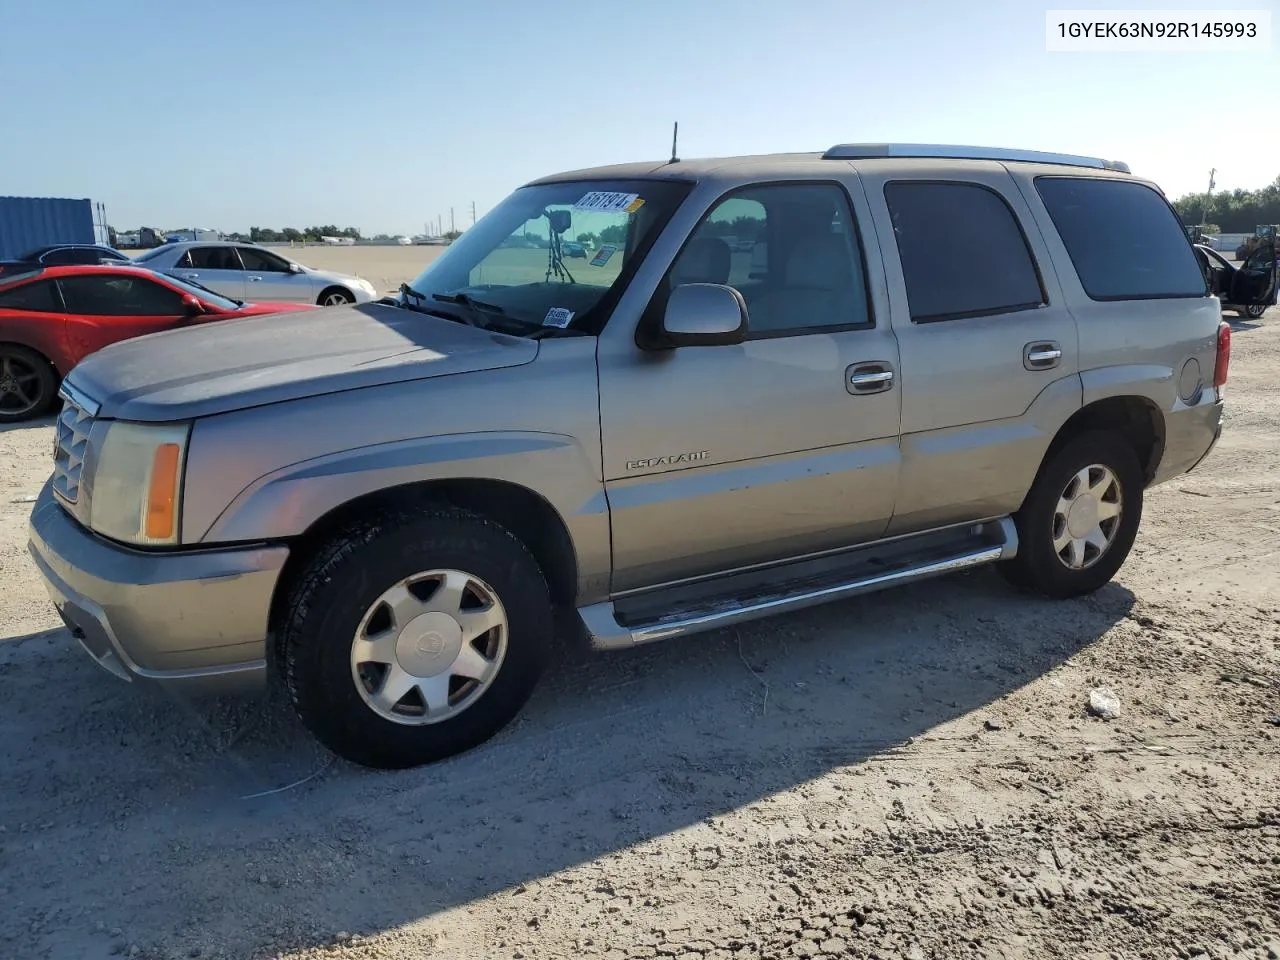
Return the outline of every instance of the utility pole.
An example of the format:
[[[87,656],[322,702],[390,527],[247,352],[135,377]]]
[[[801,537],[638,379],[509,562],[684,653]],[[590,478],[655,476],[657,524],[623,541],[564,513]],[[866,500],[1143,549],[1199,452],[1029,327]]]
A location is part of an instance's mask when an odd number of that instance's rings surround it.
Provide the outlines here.
[[[476,206],[475,201],[471,201],[471,215],[472,225],[474,225],[476,221]]]
[[[1211,204],[1212,195],[1212,191],[1215,185],[1215,181],[1216,167],[1210,170],[1208,189],[1205,204],[1203,210],[1202,223],[1208,224],[1209,220],[1209,212]]]
[[[456,232],[456,226],[454,216],[454,208],[450,207],[450,221],[451,225],[450,232],[452,233]]]

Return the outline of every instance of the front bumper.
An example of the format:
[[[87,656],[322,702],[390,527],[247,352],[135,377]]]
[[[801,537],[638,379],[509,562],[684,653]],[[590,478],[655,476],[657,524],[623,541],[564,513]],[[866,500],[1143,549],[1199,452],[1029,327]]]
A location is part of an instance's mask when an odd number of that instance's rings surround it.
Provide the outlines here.
[[[262,688],[266,677],[266,641],[271,600],[289,550],[280,545],[162,553],[133,550],[101,539],[72,520],[54,498],[47,483],[31,512],[28,549],[64,622],[96,662],[122,679],[181,683],[183,687],[210,692],[236,692]]]

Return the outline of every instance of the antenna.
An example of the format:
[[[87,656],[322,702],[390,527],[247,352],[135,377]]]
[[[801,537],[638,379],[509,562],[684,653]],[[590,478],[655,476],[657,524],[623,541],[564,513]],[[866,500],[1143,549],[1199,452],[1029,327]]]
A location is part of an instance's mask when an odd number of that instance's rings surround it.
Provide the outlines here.
[[[678,131],[678,122],[675,122],[673,128],[672,154],[671,155],[670,163],[675,163],[679,162],[677,151]]]

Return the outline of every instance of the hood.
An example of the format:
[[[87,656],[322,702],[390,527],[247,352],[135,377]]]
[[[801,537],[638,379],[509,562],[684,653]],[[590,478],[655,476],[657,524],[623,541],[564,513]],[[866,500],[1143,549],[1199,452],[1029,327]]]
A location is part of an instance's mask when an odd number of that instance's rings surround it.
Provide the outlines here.
[[[395,307],[374,303],[230,319],[140,337],[116,343],[88,356],[66,377],[69,386],[100,404],[99,417],[146,421],[164,421],[202,417],[260,405],[388,383],[495,369],[528,363],[537,356],[538,343]]]

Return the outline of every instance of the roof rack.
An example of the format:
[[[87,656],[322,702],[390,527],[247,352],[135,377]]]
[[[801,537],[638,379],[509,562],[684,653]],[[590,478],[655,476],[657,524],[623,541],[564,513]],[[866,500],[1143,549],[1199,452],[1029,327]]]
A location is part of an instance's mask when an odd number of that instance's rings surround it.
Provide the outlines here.
[[[894,157],[909,158],[932,158],[973,159],[1054,164],[1102,169],[1125,173],[1132,172],[1125,162],[1082,156],[1026,150],[937,144],[876,143],[866,144],[850,143],[834,145],[822,155],[824,159],[843,159],[847,160]]]

